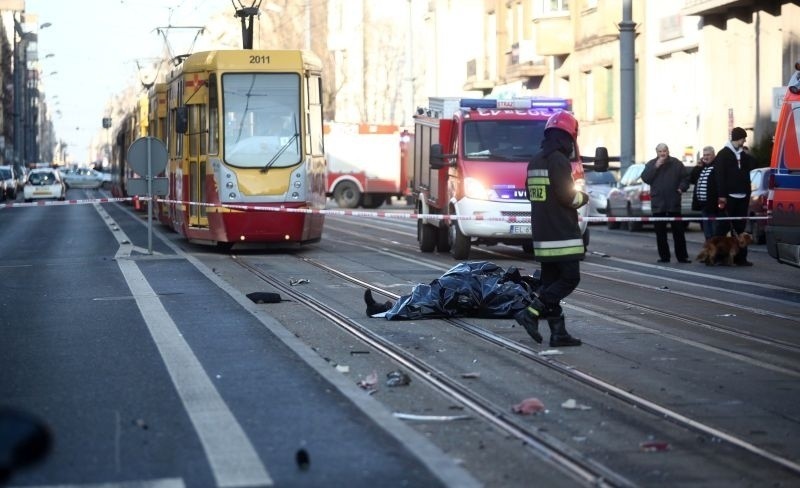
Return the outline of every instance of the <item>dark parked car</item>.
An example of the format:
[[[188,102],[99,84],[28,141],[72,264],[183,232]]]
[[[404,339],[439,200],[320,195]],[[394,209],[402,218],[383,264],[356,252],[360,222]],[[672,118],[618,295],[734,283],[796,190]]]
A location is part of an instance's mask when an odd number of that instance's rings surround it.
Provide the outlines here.
[[[750,171],[751,189],[751,193],[748,216],[756,216],[763,217],[767,216],[767,200],[769,191],[768,186],[770,168],[757,168]],[[765,230],[766,226],[766,220],[748,220],[747,225],[747,231],[752,234],[755,243],[760,244],[764,244],[766,240]]]

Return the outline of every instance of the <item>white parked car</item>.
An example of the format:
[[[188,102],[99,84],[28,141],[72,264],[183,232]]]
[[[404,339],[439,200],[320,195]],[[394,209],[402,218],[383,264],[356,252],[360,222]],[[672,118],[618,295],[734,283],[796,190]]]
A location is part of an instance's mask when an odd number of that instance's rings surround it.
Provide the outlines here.
[[[102,173],[90,168],[78,168],[73,170],[66,170],[61,172],[61,175],[68,188],[83,188],[98,189],[103,183],[104,179]]]
[[[23,190],[25,202],[29,202],[35,199],[53,199],[64,200],[66,195],[66,187],[57,170],[48,168],[38,168],[30,171],[27,177],[25,185]]]
[[[608,171],[598,172],[591,171],[585,173],[586,189],[590,199],[588,216],[593,217],[599,217],[607,215],[607,205],[608,195],[612,188],[617,187],[617,172]]]

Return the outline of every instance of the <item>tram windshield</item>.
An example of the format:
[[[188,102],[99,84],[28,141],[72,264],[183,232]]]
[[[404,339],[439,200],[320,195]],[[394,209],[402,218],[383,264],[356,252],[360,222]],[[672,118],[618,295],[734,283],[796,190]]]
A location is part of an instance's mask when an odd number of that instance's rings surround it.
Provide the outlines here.
[[[224,158],[227,163],[240,167],[285,167],[294,165],[301,161],[300,112],[300,77],[296,74],[285,74],[269,73],[247,74],[230,73],[223,75],[222,80],[224,120]]]

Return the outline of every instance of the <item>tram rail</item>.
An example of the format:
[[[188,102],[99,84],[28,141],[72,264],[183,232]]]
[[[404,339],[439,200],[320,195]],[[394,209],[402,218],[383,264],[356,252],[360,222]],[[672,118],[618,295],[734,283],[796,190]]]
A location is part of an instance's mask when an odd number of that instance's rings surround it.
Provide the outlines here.
[[[504,408],[498,406],[465,387],[461,383],[432,367],[417,357],[371,331],[327,305],[312,297],[300,292],[282,281],[268,274],[240,257],[232,255],[235,262],[278,290],[314,311],[323,317],[370,346],[381,352],[407,369],[441,393],[460,403],[480,417],[505,433],[518,439],[539,456],[585,485],[600,487],[628,487],[636,485],[621,475],[616,473],[569,447],[538,429],[523,425],[513,419]],[[383,293],[385,290],[369,285],[374,289]],[[536,356],[534,352],[529,349],[525,353]],[[308,260],[312,264],[317,264]]]
[[[738,448],[796,474],[800,474],[800,465],[792,460],[764,449],[738,436],[726,432],[706,423],[698,421],[612,384],[604,380],[547,356],[541,356],[533,349],[499,335],[462,319],[440,319],[486,341],[504,348],[547,368],[581,383],[603,394],[617,399],[626,405],[650,414],[659,419],[665,419],[682,428],[706,436],[716,442],[723,442]],[[321,269],[337,277],[395,300],[399,298],[399,295],[324,264],[314,259],[302,258],[303,261]],[[269,281],[274,284],[286,288],[282,283]]]

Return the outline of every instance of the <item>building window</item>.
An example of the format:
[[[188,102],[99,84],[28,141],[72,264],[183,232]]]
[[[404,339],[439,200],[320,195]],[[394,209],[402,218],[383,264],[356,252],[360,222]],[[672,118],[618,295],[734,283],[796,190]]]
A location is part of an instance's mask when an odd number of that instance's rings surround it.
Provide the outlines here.
[[[613,79],[613,71],[611,66],[606,66],[601,68],[600,68],[602,76],[603,90],[604,97],[602,110],[598,110],[601,118],[613,118],[614,114],[614,104],[615,100],[614,95],[615,93]]]
[[[551,15],[561,15],[569,13],[569,0],[534,0],[534,12],[538,15],[542,15],[546,16]]]
[[[588,121],[593,121],[595,118],[595,94],[594,77],[592,71],[587,71],[583,73],[584,83],[584,94],[585,92],[584,100],[585,108],[584,119]]]

